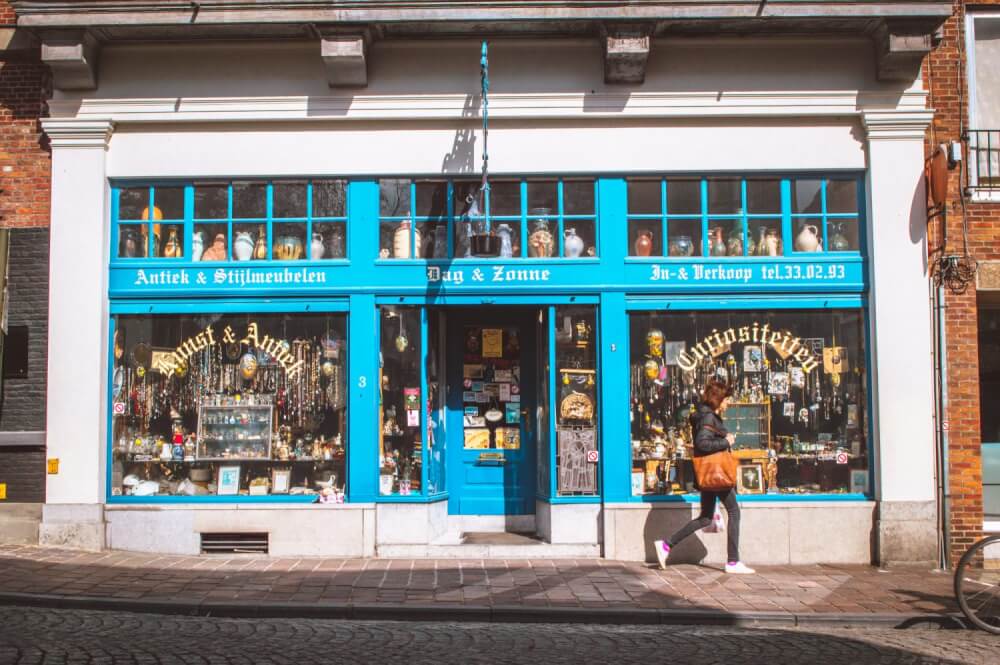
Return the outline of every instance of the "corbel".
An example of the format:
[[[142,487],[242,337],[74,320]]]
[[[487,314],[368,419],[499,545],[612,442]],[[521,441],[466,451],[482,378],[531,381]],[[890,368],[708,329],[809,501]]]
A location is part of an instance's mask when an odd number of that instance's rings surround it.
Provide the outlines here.
[[[603,45],[605,82],[611,84],[627,84],[642,83],[645,77],[646,67],[650,49],[653,26],[647,23],[632,23],[628,24],[607,24],[602,26],[601,35]]]

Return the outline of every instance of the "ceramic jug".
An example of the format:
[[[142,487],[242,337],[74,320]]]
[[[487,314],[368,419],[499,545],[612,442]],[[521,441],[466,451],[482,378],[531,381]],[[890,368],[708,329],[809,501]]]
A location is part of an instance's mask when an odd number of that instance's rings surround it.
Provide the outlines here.
[[[202,261],[223,261],[227,259],[226,236],[220,233],[215,236],[212,246],[205,250],[202,256]]]
[[[727,253],[727,244],[723,237],[723,228],[720,226],[716,226],[711,229],[710,244],[710,254],[713,256],[725,256]]]
[[[233,243],[233,250],[234,258],[238,261],[249,261],[253,255],[255,243],[249,232],[242,231],[237,233]]]
[[[637,236],[633,246],[634,251],[634,255],[646,257],[650,256],[652,252],[653,240],[653,235],[651,231],[640,231]]]
[[[821,251],[821,239],[818,227],[811,224],[806,224],[802,226],[800,231],[796,238],[794,243],[796,251],[803,252],[812,252]]]
[[[512,235],[512,229],[507,223],[500,223],[495,230],[497,235],[500,239],[500,252],[499,256],[502,258],[510,258],[513,256]]]
[[[574,228],[568,228],[564,234],[564,255],[569,258],[578,258],[583,254],[584,248],[584,240],[578,236]]]
[[[199,230],[194,232],[192,236],[191,253],[191,260],[196,262],[201,260],[204,249],[204,232]]]
[[[265,225],[260,225],[258,229],[257,240],[254,246],[252,260],[267,260],[267,233]]]
[[[325,245],[321,234],[317,233],[313,233],[310,249],[310,258],[313,260],[319,260],[323,258],[326,252]]]

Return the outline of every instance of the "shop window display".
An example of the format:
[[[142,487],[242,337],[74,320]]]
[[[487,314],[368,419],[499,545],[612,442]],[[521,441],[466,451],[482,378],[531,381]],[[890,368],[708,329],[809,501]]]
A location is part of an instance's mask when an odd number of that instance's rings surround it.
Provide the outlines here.
[[[560,496],[578,496],[598,494],[598,435],[597,400],[599,380],[596,353],[596,312],[594,307],[557,307],[555,311],[556,409],[556,467],[557,491]]]
[[[311,261],[346,258],[346,181],[326,179],[309,181],[283,181],[197,182],[187,186],[115,187],[113,195],[118,244],[114,260],[154,258],[182,260],[186,262]]]
[[[762,311],[661,313],[637,311],[630,316],[632,495],[670,495],[696,491],[691,461],[692,443],[689,418],[709,377],[718,377],[733,387],[734,395],[723,420],[736,438],[734,452],[741,464],[738,487],[743,494],[864,494],[870,492],[868,465],[866,357],[864,343],[864,318],[861,310]]]
[[[325,502],[343,501],[346,476],[346,375],[345,316],[332,314],[202,314],[194,315],[115,316],[112,386],[112,496],[229,496],[308,495]]]
[[[596,234],[596,182],[592,179],[492,179],[488,197],[477,200],[480,181],[441,181],[398,179],[380,179],[379,259],[437,259],[481,257],[517,258],[560,258],[574,259],[597,256]],[[489,223],[486,217],[487,206],[489,210]]]
[[[692,257],[783,257],[804,253],[860,251],[859,207],[858,194],[860,183],[856,178],[827,179],[731,178],[708,178],[673,177],[665,179],[635,178],[628,181],[629,254],[638,257],[664,256],[681,259]]]
[[[422,412],[425,407],[422,392],[422,377],[423,359],[421,309],[412,307],[385,307],[380,308],[380,404],[379,435],[379,494],[384,495],[418,495],[423,493],[422,476],[424,438],[422,424]]]

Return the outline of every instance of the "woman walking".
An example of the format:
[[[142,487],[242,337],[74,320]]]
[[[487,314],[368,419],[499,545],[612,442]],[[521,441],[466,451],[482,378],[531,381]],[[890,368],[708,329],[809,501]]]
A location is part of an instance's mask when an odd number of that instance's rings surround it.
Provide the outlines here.
[[[727,536],[727,562],[724,572],[732,574],[751,574],[755,572],[740,560],[739,550],[740,509],[737,501],[735,487],[719,491],[701,490],[701,511],[699,516],[691,521],[667,539],[654,541],[654,546],[660,567],[665,569],[667,558],[671,549],[694,532],[711,525],[717,500],[722,501],[728,515]],[[713,378],[707,384],[696,412],[691,417],[692,434],[694,439],[694,454],[696,458],[730,450],[736,438],[724,428],[721,416],[728,406],[732,391],[728,384]]]

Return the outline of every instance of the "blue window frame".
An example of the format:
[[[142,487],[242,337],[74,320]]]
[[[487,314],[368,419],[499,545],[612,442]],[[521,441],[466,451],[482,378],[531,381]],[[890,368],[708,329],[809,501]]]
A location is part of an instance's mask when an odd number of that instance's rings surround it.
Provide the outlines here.
[[[170,265],[188,263],[331,261],[347,258],[347,180],[325,178],[308,180],[267,180],[209,181],[182,184],[118,185],[112,187],[113,265],[134,263]]]
[[[597,181],[593,178],[513,178],[500,176],[491,181],[488,195],[473,209],[472,204],[480,185],[479,180],[443,180],[396,178],[379,180],[379,258],[439,260],[473,258],[477,256],[472,240],[473,235],[491,233],[499,237],[500,258],[563,258],[576,259],[598,257],[597,218]]]
[[[629,255],[634,256],[663,256],[681,259],[692,257],[776,257],[814,254],[818,252],[861,253],[860,204],[862,183],[858,177],[800,177],[784,178],[760,176],[744,177],[734,176],[702,177],[681,175],[662,178],[634,178],[628,180],[628,203]]]

